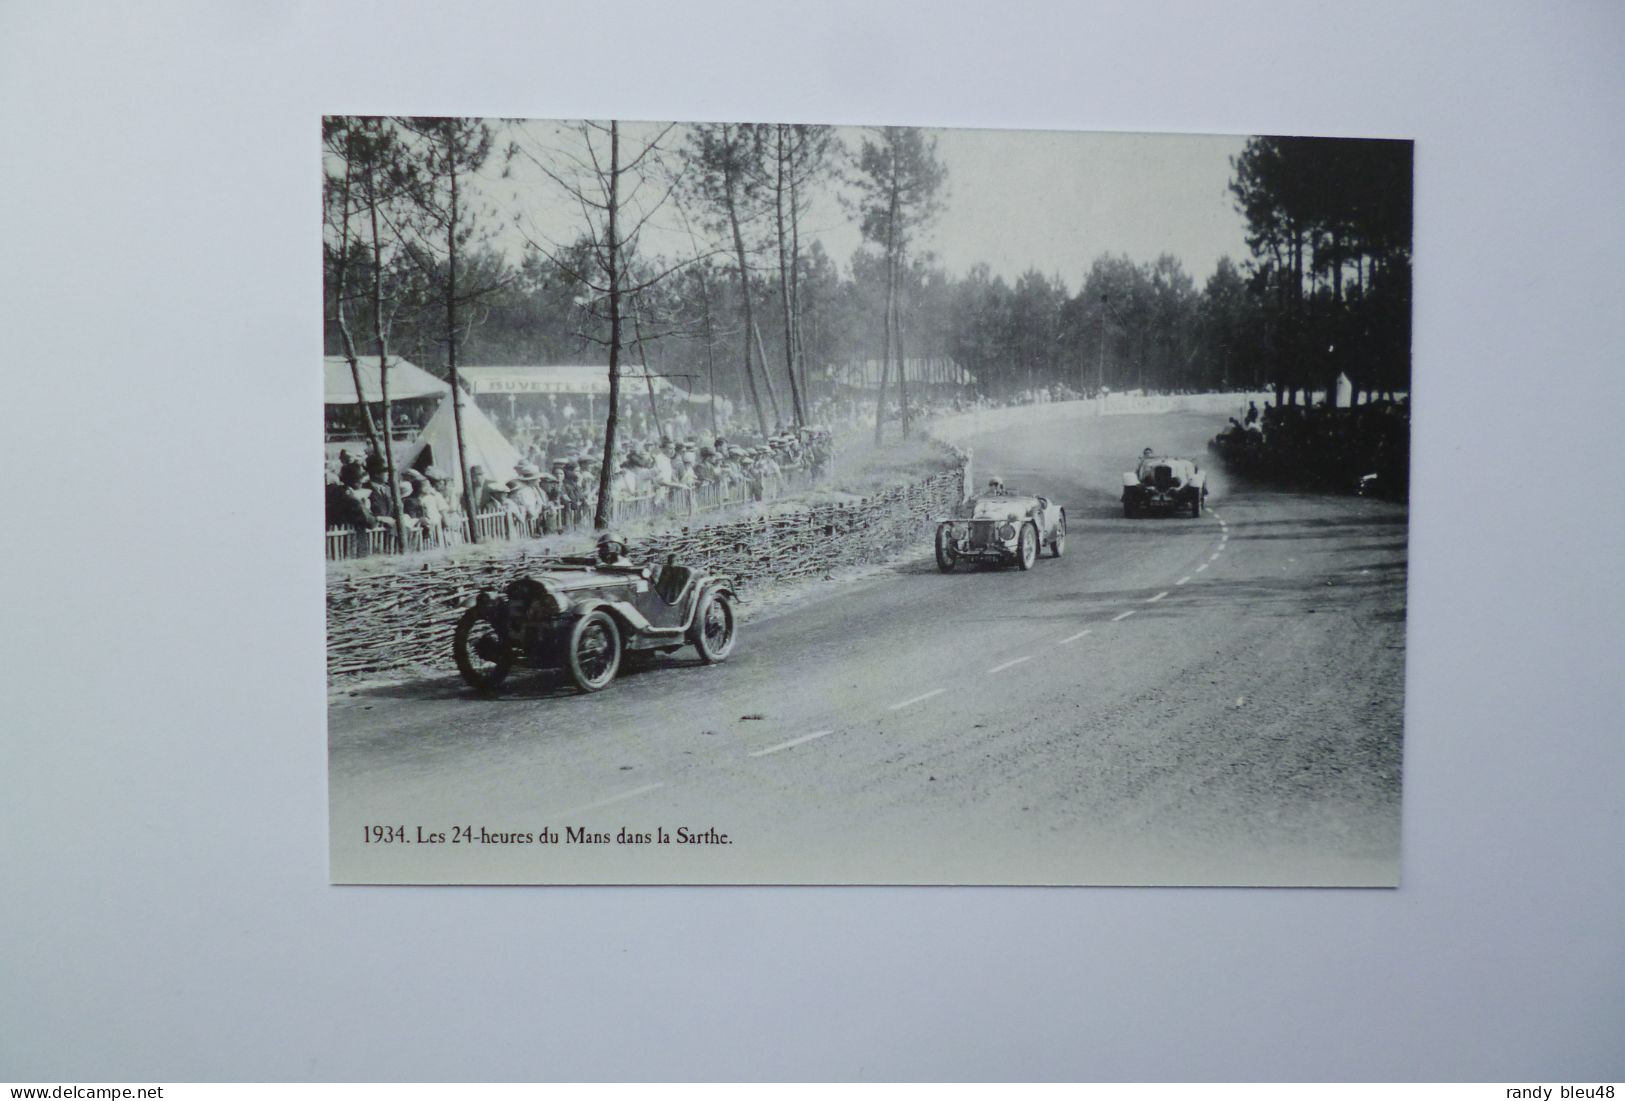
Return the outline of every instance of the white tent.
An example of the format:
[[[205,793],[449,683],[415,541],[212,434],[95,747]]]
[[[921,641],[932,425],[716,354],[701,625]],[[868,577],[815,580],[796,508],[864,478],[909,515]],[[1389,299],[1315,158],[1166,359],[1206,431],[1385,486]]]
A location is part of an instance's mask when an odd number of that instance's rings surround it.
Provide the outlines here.
[[[390,356],[388,380],[391,401],[427,397],[448,392],[449,385],[399,356]],[[325,356],[324,361],[324,402],[328,405],[357,405],[355,381],[349,362],[343,356]],[[358,363],[363,392],[370,404],[382,401],[377,356],[360,358]]]
[[[480,466],[487,477],[504,483],[515,476],[515,466],[520,460],[519,453],[500,431],[478,408],[473,401],[465,398],[460,405],[467,467]],[[464,472],[459,467],[452,403],[444,398],[417,438],[405,453],[405,466],[421,470],[432,464],[450,474],[457,492],[461,491]]]

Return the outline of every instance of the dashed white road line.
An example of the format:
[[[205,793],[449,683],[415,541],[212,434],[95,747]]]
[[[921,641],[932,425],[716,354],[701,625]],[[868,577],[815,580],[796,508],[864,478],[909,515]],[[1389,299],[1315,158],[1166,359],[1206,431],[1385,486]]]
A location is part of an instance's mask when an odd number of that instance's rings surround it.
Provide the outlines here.
[[[561,812],[554,817],[561,819],[631,799],[660,789],[665,784],[658,782],[638,787],[600,800]],[[833,734],[833,728],[814,732],[748,753],[750,757],[757,758],[781,752]],[[897,711],[943,694],[947,688],[937,688],[888,706],[888,710]],[[1195,573],[1205,571],[1210,563],[1216,560],[1228,540],[1228,531],[1222,529],[1219,545],[1204,563],[1197,565]],[[997,674],[1032,659],[1030,655],[1024,655],[989,668],[987,675]],[[1085,628],[1059,641],[1063,645],[1077,641],[1091,634],[1092,628]],[[1134,615],[1137,609],[1127,609],[1112,617],[1111,622],[1120,622]],[[1145,603],[1155,603],[1170,595],[1166,589],[1146,599]],[[1174,586],[1183,586],[1192,580],[1192,575],[1187,575],[1174,582]],[[1216,513],[1211,513],[1223,529],[1227,529],[1227,523]]]
[[[638,788],[562,813],[560,817],[595,809],[641,795],[660,788],[663,784],[655,783]],[[832,734],[834,730],[821,730],[749,753],[749,757],[761,757],[784,751]],[[937,688],[888,706],[888,710],[897,711],[932,698],[945,692],[946,688]],[[988,675],[997,674],[1030,660],[1032,655],[1024,655],[996,665],[986,671]],[[1208,568],[1208,564],[1216,560],[1228,539],[1228,530],[1221,532],[1220,544],[1204,563],[1197,566],[1195,572],[1200,573]],[[1092,628],[1085,628],[1059,641],[1063,645],[1077,641],[1091,634]],[[1112,617],[1111,622],[1120,622],[1134,615],[1137,609],[1127,609]],[[1156,603],[1171,594],[1165,589],[1146,599],[1145,603]],[[1175,586],[1183,586],[1192,580],[1192,575],[1187,575],[1174,582]],[[1222,529],[1227,528],[1226,522],[1215,513],[1214,518],[1218,520]]]
[[[597,809],[651,792],[664,786],[663,783],[658,782],[639,787],[601,800],[558,813],[554,818],[561,819],[588,811]]]
[[[896,711],[939,695],[947,690],[944,688],[939,688],[888,706],[888,710]]]
[[[822,730],[759,750],[751,752],[748,756],[759,757],[782,751],[831,734],[834,730]]]

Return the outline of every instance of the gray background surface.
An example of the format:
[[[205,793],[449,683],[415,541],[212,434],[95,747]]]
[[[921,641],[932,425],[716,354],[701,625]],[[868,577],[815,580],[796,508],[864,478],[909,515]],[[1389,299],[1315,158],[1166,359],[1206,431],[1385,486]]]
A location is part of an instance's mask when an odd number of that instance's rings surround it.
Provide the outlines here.
[[[0,177],[6,224],[1,269],[8,535],[0,584],[0,1080],[688,1078],[1477,1079],[1576,1081],[1625,1078],[1621,682],[1625,500],[1617,483],[1621,374],[1622,9],[1612,4],[1139,5],[1098,11],[1060,4],[670,5],[592,4],[0,5]],[[1417,143],[1415,464],[1403,887],[1397,891],[1042,889],[424,889],[327,887],[320,513],[313,472],[319,440],[318,118],[324,111],[820,121],[1407,136]]]

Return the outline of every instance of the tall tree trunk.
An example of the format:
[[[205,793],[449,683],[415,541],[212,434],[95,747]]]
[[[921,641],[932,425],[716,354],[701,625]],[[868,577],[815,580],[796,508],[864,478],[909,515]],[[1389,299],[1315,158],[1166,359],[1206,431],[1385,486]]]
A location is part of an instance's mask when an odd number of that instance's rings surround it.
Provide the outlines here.
[[[753,320],[752,327],[758,354],[758,358],[762,365],[763,380],[768,394],[776,429],[783,424],[783,415],[777,400],[776,391],[767,368],[768,358],[762,338],[759,326]]]
[[[384,422],[382,455],[388,481],[387,489],[398,546],[404,550],[404,518],[393,454],[391,405],[388,394],[388,340],[383,315],[381,244],[378,226],[378,205],[373,175],[374,169],[369,166],[367,185],[373,256],[373,322],[379,365],[381,411]]]
[[[893,338],[895,343],[899,370],[899,385],[902,409],[902,433],[905,438],[909,436],[911,431],[911,420],[906,382],[908,361],[905,348],[899,298],[894,296]]]
[[[744,371],[760,431],[764,438],[770,434],[751,365],[751,346],[754,323],[752,312],[748,270],[746,265],[744,244],[739,224],[733,172],[731,162],[724,169],[724,189],[726,206],[734,243],[744,317]]]
[[[900,234],[901,206],[901,189],[900,170],[897,159],[896,143],[891,144],[891,167],[892,175],[887,234],[888,274],[888,309],[892,344],[898,351],[898,381],[899,387],[901,431],[904,439],[910,435],[911,421],[906,382],[906,362],[901,358],[900,316],[898,308],[897,283],[903,255],[903,241]]]
[[[786,151],[783,144],[787,126],[780,124],[775,129],[776,139],[775,213],[780,281],[780,294],[783,320],[786,369],[791,389],[791,405],[793,422],[798,427],[806,422],[800,387],[796,374],[792,303],[789,273],[788,243],[785,229],[784,204]]]
[[[468,522],[470,542],[479,542],[472,490],[468,476],[468,466],[461,412],[462,405],[457,366],[456,273],[457,248],[456,233],[459,218],[457,174],[454,151],[448,148],[447,165],[450,177],[450,206],[447,226],[448,276],[446,305],[447,311],[447,360],[458,468],[461,473],[457,480],[462,489],[461,503]]]
[[[884,320],[884,334],[881,360],[882,370],[877,391],[877,400],[874,443],[880,445],[883,439],[884,407],[886,391],[889,380],[891,334],[890,335],[891,315],[888,307]],[[867,381],[867,370],[865,370],[865,381]]]
[[[335,321],[338,328],[345,357],[349,365],[368,444],[376,452],[382,452],[379,439],[364,390],[359,363],[359,357],[348,322],[345,306],[349,261],[351,192],[351,166],[346,156],[344,181],[341,193],[340,241],[335,278]]]
[[[631,311],[634,323],[634,333],[639,355],[640,362],[647,386],[652,418],[656,428],[657,438],[663,439],[665,435],[660,418],[653,383],[653,378],[650,372],[641,330],[641,319],[635,306]]]
[[[712,436],[719,434],[714,375],[714,351],[713,324],[708,283],[703,267],[699,267],[697,272],[701,291],[705,339],[707,374],[707,386]]]
[[[1333,271],[1333,307],[1328,324],[1328,343],[1331,343],[1331,334],[1337,333],[1342,327],[1339,323],[1345,312],[1343,302],[1343,240],[1340,228],[1332,235]],[[1347,349],[1332,352],[1327,374],[1332,380],[1328,395],[1328,405],[1335,405],[1336,394],[1335,390],[1337,378],[1341,373],[1336,366],[1340,358],[1346,358]],[[1351,391],[1351,408],[1354,403]]]
[[[604,530],[609,526],[612,507],[612,490],[618,421],[619,375],[619,357],[621,341],[619,242],[617,236],[619,157],[618,122],[612,121],[610,127],[611,148],[607,211],[607,239],[605,252],[607,259],[608,293],[611,328],[608,361],[609,392],[605,426],[605,439],[594,524],[595,530]]]
[[[790,178],[790,197],[791,207],[790,218],[791,240],[790,283],[790,307],[793,320],[795,359],[800,375],[800,388],[805,414],[811,416],[811,395],[809,389],[805,345],[803,339],[803,321],[799,296],[799,207],[798,182],[793,171]]]

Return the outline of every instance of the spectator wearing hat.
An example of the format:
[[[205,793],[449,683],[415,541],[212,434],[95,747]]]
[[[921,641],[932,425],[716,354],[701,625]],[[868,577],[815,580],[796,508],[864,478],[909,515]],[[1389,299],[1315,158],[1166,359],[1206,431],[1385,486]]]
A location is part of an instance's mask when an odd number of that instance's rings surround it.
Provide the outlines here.
[[[663,437],[657,447],[653,449],[651,456],[651,469],[654,481],[663,482],[669,482],[674,481],[675,470],[672,457],[674,452],[672,442],[669,437]]]
[[[441,538],[447,535],[457,526],[455,519],[456,510],[446,496],[445,475],[439,468],[430,466],[415,484],[426,524],[431,534]]]
[[[633,452],[626,456],[611,482],[611,492],[615,502],[624,503],[641,496],[642,483],[639,474],[640,466],[637,453]]]
[[[523,517],[527,532],[535,534],[541,530],[547,502],[539,487],[542,474],[535,465],[527,461],[521,461],[515,467],[515,478],[508,483],[510,489],[509,502],[517,513]]]
[[[376,477],[370,473],[370,462],[367,486],[369,493],[368,507],[378,522],[392,522],[393,509],[386,478],[381,471]]]
[[[827,472],[832,453],[832,440],[830,434],[825,430],[815,431],[810,446],[810,466],[814,477],[821,477]]]
[[[558,475],[560,480],[559,497],[564,513],[564,523],[573,526],[580,523],[585,494],[577,462],[573,459],[566,459],[558,466]]]
[[[477,513],[502,512],[507,510],[509,489],[506,485],[487,476],[481,466],[472,466],[470,470],[470,479],[471,493]]]
[[[776,496],[782,472],[774,457],[773,449],[770,445],[759,448],[751,469],[753,480],[753,493],[758,501],[771,496]]]
[[[354,464],[354,471],[350,475],[351,483],[342,482],[327,487],[326,498],[326,526],[332,528],[346,528],[359,532],[365,531],[373,526],[374,520],[370,506],[370,491],[360,484],[363,474],[359,464]]]
[[[715,453],[709,446],[699,448],[693,465],[694,485],[701,486],[714,484],[718,479]]]
[[[485,490],[487,498],[491,503],[490,510],[503,514],[506,518],[510,538],[516,532],[529,533],[529,518],[517,502],[513,500],[513,490],[510,485],[492,480],[486,483]]]
[[[352,488],[360,484],[365,475],[365,469],[360,461],[346,450],[341,450],[339,456],[339,480],[342,485]]]
[[[398,489],[402,504],[401,535],[402,546],[406,548],[408,539],[414,535],[420,534],[426,529],[420,502],[415,494],[415,486],[412,480],[403,474],[398,483]]]
[[[551,472],[540,472],[536,487],[536,491],[541,501],[541,511],[539,521],[540,531],[545,534],[562,530],[563,520],[560,478]]]

